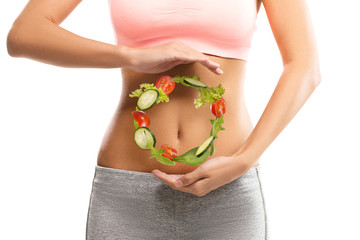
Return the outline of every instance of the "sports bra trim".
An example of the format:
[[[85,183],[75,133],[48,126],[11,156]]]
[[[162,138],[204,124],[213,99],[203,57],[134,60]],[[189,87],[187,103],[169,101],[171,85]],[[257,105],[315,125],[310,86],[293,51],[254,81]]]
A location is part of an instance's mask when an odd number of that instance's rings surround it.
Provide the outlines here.
[[[239,59],[247,61],[250,51],[253,35],[257,28],[257,0],[228,0],[223,2],[216,0],[158,0],[154,1],[144,0],[109,0],[109,7],[117,44],[135,48],[142,48],[154,46],[177,40],[181,41],[190,47],[195,49],[200,52],[222,57]]]

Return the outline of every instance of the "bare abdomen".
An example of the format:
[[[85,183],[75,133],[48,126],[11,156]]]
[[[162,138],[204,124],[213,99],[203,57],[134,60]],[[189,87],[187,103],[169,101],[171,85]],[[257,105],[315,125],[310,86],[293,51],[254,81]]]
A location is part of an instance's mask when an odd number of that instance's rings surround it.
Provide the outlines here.
[[[159,74],[147,74],[132,72],[123,72],[123,87],[121,100],[104,136],[99,152],[97,164],[101,166],[134,171],[150,172],[154,169],[158,169],[164,172],[172,174],[185,174],[199,167],[176,162],[175,166],[170,166],[159,163],[155,158],[149,159],[150,151],[140,149],[135,143],[133,137],[134,132],[133,119],[131,112],[135,110],[137,98],[132,98],[128,96],[133,90],[138,89],[141,82],[155,83],[158,76],[167,74],[171,76],[180,75],[192,76],[195,74],[209,86],[214,87],[221,83],[225,90],[226,109],[223,126],[225,130],[218,132],[218,138],[214,140],[215,154],[206,160],[220,156],[229,156],[237,151],[253,129],[245,104],[243,96],[243,87],[245,62],[238,60],[213,57],[213,61],[218,62],[225,73],[220,76],[214,74],[198,63],[180,65],[167,72]],[[200,145],[210,135],[211,125],[209,119],[215,119],[208,104],[197,109],[193,105],[194,98],[199,98],[199,92],[193,88],[184,86],[180,84],[176,84],[175,90],[169,95],[170,101],[166,103],[162,102],[145,111],[149,115],[151,123],[149,127],[156,136],[156,148],[160,148],[161,144],[168,144],[174,147],[180,155],[191,149]]]

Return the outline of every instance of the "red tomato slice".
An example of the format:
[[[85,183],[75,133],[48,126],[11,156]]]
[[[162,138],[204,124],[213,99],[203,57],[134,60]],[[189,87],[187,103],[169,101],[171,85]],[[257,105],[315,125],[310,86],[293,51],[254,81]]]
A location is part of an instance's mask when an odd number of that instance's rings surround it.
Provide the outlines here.
[[[149,127],[150,123],[150,119],[149,116],[143,111],[139,110],[137,111],[132,111],[131,113],[133,116],[139,127],[144,127],[142,126]]]
[[[211,110],[214,115],[218,118],[222,116],[224,113],[225,115],[226,109],[226,102],[224,98],[222,96],[222,98],[214,102],[211,106]]]
[[[171,146],[167,144],[164,144],[160,146],[160,148],[164,148],[166,149],[164,153],[161,155],[168,158],[171,160],[176,157],[178,156],[177,150],[172,147]]]
[[[161,88],[167,96],[169,94],[174,90],[176,82],[169,80],[173,77],[166,75],[161,75],[157,80],[155,85],[157,88]]]

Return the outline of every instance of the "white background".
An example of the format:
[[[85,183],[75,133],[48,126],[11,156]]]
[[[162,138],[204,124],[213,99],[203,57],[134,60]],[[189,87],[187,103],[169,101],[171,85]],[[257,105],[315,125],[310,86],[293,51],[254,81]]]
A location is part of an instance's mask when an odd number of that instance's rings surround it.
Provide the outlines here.
[[[22,0],[6,2],[0,9],[0,115],[0,187],[1,191],[0,206],[0,239],[84,239],[89,198],[99,145],[118,101],[121,89],[120,69],[79,69],[61,68],[25,59],[8,57],[6,50],[6,36],[13,22],[28,1]],[[322,82],[296,116],[271,145],[262,156],[262,179],[269,221],[270,236],[274,240],[360,239],[359,153],[356,149],[359,145],[359,102],[359,41],[359,4],[355,1],[308,1],[318,42],[321,64]],[[254,125],[258,121],[273,91],[282,71],[282,64],[279,52],[262,5],[258,18],[258,28],[255,34],[248,64],[246,86],[246,100]],[[115,43],[107,1],[83,1],[61,26],[79,35],[108,43]]]

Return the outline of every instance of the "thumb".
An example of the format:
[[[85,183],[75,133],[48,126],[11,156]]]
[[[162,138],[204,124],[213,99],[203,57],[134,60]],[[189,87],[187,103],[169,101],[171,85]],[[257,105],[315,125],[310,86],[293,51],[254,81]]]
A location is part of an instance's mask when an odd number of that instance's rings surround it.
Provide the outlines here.
[[[195,170],[180,177],[176,180],[175,185],[177,187],[181,187],[189,185],[200,179],[203,175],[201,170],[200,169],[200,168],[195,169]]]

